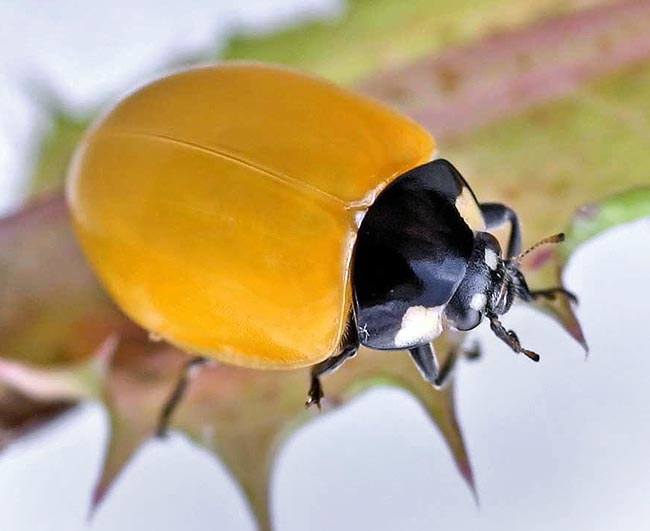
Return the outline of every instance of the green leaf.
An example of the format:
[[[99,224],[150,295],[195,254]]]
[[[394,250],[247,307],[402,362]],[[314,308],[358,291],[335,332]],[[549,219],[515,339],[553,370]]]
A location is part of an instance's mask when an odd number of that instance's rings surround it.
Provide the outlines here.
[[[77,116],[66,109],[53,97],[45,97],[50,101],[48,108],[43,110],[48,111],[50,123],[40,143],[39,152],[35,166],[32,170],[32,177],[28,184],[27,192],[28,196],[36,196],[59,189],[68,166],[73,152],[83,133],[87,128],[90,122],[90,116]]]
[[[558,248],[557,255],[560,266],[564,266],[570,257],[580,245],[613,227],[647,217],[650,218],[650,187],[634,189],[610,196],[600,201],[585,205],[578,210],[566,232],[566,241],[564,246]]]
[[[570,12],[577,7],[575,2],[557,2],[553,0],[539,0],[532,2],[525,0],[413,0],[406,2],[395,0],[347,0],[342,16],[329,20],[304,23],[265,35],[240,34],[233,37],[225,48],[215,58],[263,61],[283,64],[312,72],[337,82],[347,84],[356,83],[373,73],[404,64],[452,45],[459,45],[517,27],[522,27],[539,18]],[[580,3],[581,7],[603,3],[596,0],[589,0]]]

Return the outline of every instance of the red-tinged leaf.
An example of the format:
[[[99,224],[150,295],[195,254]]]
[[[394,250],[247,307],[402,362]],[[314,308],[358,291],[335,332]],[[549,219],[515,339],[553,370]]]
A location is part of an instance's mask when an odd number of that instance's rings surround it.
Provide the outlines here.
[[[488,124],[574,92],[587,82],[646,60],[650,57],[650,3],[642,0],[629,0],[611,3],[541,21],[521,29],[492,36],[465,47],[453,48],[439,55],[420,60],[410,65],[379,73],[363,83],[360,88],[370,95],[389,102],[427,127],[440,139],[456,137]]]
[[[0,356],[34,364],[57,365],[88,359],[105,339],[123,327],[131,327],[104,294],[82,256],[69,223],[67,211],[62,195],[58,193],[30,205],[9,217],[0,220]]]
[[[486,39],[475,45],[448,51],[441,58],[426,60],[409,69],[378,76],[367,85],[369,91],[423,119],[439,139],[446,137],[445,154],[458,164],[482,200],[503,200],[521,214],[527,240],[531,242],[560,230],[576,206],[630,186],[646,182],[650,163],[645,126],[634,118],[647,102],[650,68],[644,67],[576,92],[579,83],[650,57],[647,46],[647,3],[627,1],[536,24],[532,28]],[[29,366],[2,365],[13,388],[47,398],[46,405],[65,396],[102,396],[110,412],[112,432],[103,474],[97,486],[95,501],[99,502],[138,446],[153,434],[160,408],[169,393],[187,356],[166,344],[150,342],[145,332],[126,320],[108,301],[82,259],[67,221],[61,196],[52,198],[0,222],[0,355]],[[305,371],[262,372],[219,366],[205,368],[194,381],[171,424],[219,456],[242,486],[263,528],[271,528],[268,512],[268,477],[274,449],[296,427],[316,415],[303,410],[307,379]],[[453,384],[440,394],[423,382],[405,355],[362,352],[339,372],[324,379],[329,408],[342,405],[367,385],[400,385],[417,396],[441,430],[465,479],[472,485],[472,474],[453,406]],[[117,340],[115,356],[103,386],[88,383],[84,362],[108,340]],[[534,288],[560,281],[558,268],[552,276],[542,270],[529,272]],[[516,116],[516,112],[571,92],[571,97]],[[576,324],[558,310],[551,310],[579,340]],[[454,346],[460,338],[448,337],[435,346],[440,353]],[[557,250],[532,258],[554,266]],[[603,224],[586,221],[580,234],[593,234]],[[603,221],[603,203],[584,212]],[[571,241],[585,241],[570,231],[564,253],[573,251]],[[616,158],[616,168],[611,165],[613,145],[626,156]],[[34,367],[35,362],[53,367],[49,373]],[[25,409],[42,419],[36,405]],[[629,203],[624,201],[622,211],[629,212]],[[614,222],[626,221],[619,215]]]
[[[16,440],[38,428],[69,409],[75,404],[71,401],[59,400],[39,400],[19,392],[7,386],[0,384],[0,452]]]
[[[67,401],[71,402],[84,399],[101,398],[106,379],[108,366],[119,343],[116,334],[108,337],[88,360],[67,365],[50,367],[34,366],[24,362],[19,362],[0,358],[0,384],[38,400],[45,402]]]
[[[107,374],[107,369],[118,342],[115,336],[110,336],[97,350],[94,355],[87,360],[62,366],[47,367],[40,365],[33,365],[0,358],[0,451],[11,442],[62,413],[81,400],[102,398]]]
[[[117,477],[139,447],[154,435],[159,413],[183,366],[189,357],[185,354],[163,343],[152,343],[144,333],[138,338],[132,337],[120,344],[114,355],[114,362],[108,375],[104,397],[104,403],[108,409],[110,421],[109,443],[105,457],[102,471],[94,490],[92,501],[93,512],[103,500]]]
[[[6,270],[11,276],[12,289],[2,294],[14,307],[6,314],[0,344],[12,359],[0,359],[0,382],[45,404],[69,403],[86,398],[100,398],[107,404],[111,421],[111,434],[103,471],[93,497],[95,505],[101,502],[120,471],[141,444],[154,435],[160,411],[188,356],[163,342],[151,341],[147,333],[126,320],[107,299],[85,265],[73,238],[61,195],[29,207],[0,224],[0,255],[5,256]],[[262,526],[270,529],[268,510],[268,477],[275,449],[290,432],[315,414],[304,410],[308,377],[306,371],[271,372],[246,370],[221,365],[204,369],[192,386],[172,424],[221,458],[243,488]],[[336,407],[346,403],[354,392],[373,384],[398,385],[414,393],[440,428],[463,476],[473,490],[471,470],[452,403],[453,391],[436,392],[423,381],[406,354],[401,356],[363,352],[335,376],[326,379],[329,406]],[[33,356],[31,349],[12,348],[14,335],[27,334],[31,331],[38,336],[31,340],[43,350],[42,356]],[[90,357],[68,340],[76,333],[82,335],[96,354]],[[50,278],[42,274],[44,264],[57,265],[62,275],[49,286]],[[77,296],[78,306],[55,305],[56,297],[64,298],[68,290]],[[439,340],[438,349],[442,353],[458,345],[460,337]],[[10,253],[11,245],[18,240],[31,242],[21,253]],[[20,307],[28,308],[35,317],[31,320],[16,318]],[[39,319],[54,323],[47,326],[49,333],[39,336]]]
[[[242,487],[262,529],[272,529],[268,512],[269,494],[269,477],[276,449],[292,431],[318,414],[304,409],[308,379],[306,371],[256,371],[215,364],[201,369],[189,388],[170,425],[219,457]],[[100,502],[134,450],[154,433],[162,404],[173,388],[187,357],[163,345],[152,348],[150,343],[132,344],[118,351],[115,365],[109,381],[107,401],[111,417],[112,433],[103,473],[97,487],[95,501]],[[323,378],[327,396],[322,413],[344,405],[361,390],[373,385],[395,385],[410,391],[419,399],[446,439],[460,472],[473,491],[474,487],[471,468],[453,406],[453,385],[438,393],[423,381],[406,353],[380,353],[363,350],[335,375]],[[438,341],[437,350],[443,353],[461,338],[455,337]]]

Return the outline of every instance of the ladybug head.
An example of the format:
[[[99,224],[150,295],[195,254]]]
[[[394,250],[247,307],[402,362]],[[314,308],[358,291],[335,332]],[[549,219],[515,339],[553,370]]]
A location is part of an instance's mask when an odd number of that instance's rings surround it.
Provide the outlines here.
[[[554,292],[563,292],[573,299],[571,294],[560,288],[538,292],[531,292],[523,275],[519,268],[522,258],[539,246],[548,243],[560,243],[565,237],[561,234],[555,235],[540,241],[522,253],[512,258],[501,258],[501,246],[492,234],[485,232],[478,232],[475,236],[473,251],[464,277],[445,310],[445,315],[452,326],[459,330],[469,330],[475,328],[486,316],[489,320],[493,331],[514,349],[528,355],[533,359],[539,359],[536,354],[521,348],[515,333],[504,329],[497,317],[509,311],[515,299],[531,302],[538,294],[546,294]]]
[[[526,302],[530,302],[532,297],[525,278],[519,268],[521,256],[510,259],[503,259],[499,258],[497,267],[491,275],[492,287],[486,310],[488,314],[501,315],[509,311],[515,299],[518,298]]]
[[[538,242],[520,254],[509,259],[503,259],[499,258],[497,267],[492,276],[493,284],[492,296],[488,308],[488,314],[497,315],[501,315],[507,312],[516,298],[518,298],[526,302],[531,302],[535,296],[535,292],[531,292],[523,275],[519,268],[522,259],[532,251],[542,245],[552,243],[559,243],[564,241],[564,234],[560,233],[543,239]],[[557,288],[550,291],[565,291]],[[572,297],[568,292],[564,293]]]

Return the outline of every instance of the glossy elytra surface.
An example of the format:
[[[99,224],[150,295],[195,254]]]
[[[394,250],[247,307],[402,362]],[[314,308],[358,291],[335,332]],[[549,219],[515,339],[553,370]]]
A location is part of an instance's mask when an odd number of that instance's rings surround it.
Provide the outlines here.
[[[396,177],[430,158],[434,141],[420,126],[375,102],[325,82],[285,69],[254,64],[228,64],[184,71],[152,83],[127,97],[88,132],[76,155],[68,180],[67,195],[74,224],[88,259],[109,293],[128,316],[146,329],[188,350],[237,365],[266,368],[286,368],[310,365],[331,356],[341,338],[350,302],[350,262],[359,220],[379,191]]]

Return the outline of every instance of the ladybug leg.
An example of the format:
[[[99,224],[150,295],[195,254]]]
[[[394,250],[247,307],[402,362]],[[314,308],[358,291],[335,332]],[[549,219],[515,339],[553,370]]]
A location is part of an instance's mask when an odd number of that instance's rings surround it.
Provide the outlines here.
[[[445,384],[452,373],[459,357],[463,356],[467,359],[472,360],[478,359],[481,355],[478,344],[470,348],[457,347],[450,350],[444,362],[439,366],[436,355],[432,344],[429,344],[409,349],[409,352],[416,366],[424,379],[436,388],[440,388]]]
[[[450,352],[442,367],[438,362],[436,354],[432,344],[428,344],[422,345],[409,349],[410,355],[418,370],[424,379],[436,388],[440,388],[447,380],[453,369],[457,358],[457,352],[454,351]]]
[[[308,397],[304,406],[308,408],[314,405],[318,406],[319,411],[321,407],[320,403],[324,395],[320,377],[326,374],[333,372],[339,368],[343,363],[356,354],[359,348],[359,339],[356,326],[356,322],[353,317],[350,317],[344,338],[339,348],[338,353],[311,367],[310,378],[310,387],[308,393]]]
[[[507,260],[516,256],[521,252],[521,233],[519,220],[517,214],[507,206],[499,203],[482,203],[479,206],[485,222],[487,229],[493,229],[509,223],[511,228],[510,236],[507,249]]]
[[[533,361],[538,362],[540,358],[538,354],[522,347],[518,338],[514,331],[506,329],[498,319],[497,317],[488,315],[490,322],[490,326],[495,335],[509,346],[515,353],[523,353]]]
[[[550,300],[554,300],[558,294],[566,297],[572,302],[577,304],[578,300],[575,294],[568,290],[562,287],[556,287],[540,290],[531,290],[529,293],[533,299],[537,299],[542,298]]]
[[[340,353],[329,358],[313,366],[311,370],[311,379],[310,388],[308,392],[308,398],[305,405],[308,408],[315,404],[320,409],[321,407],[320,402],[324,395],[321,382],[320,377],[324,375],[335,371],[346,361],[355,355],[358,349],[358,345],[347,348]]]
[[[207,358],[199,357],[193,357],[184,364],[180,375],[172,392],[169,396],[162,409],[159,417],[155,435],[160,438],[164,438],[168,432],[170,420],[175,410],[182,399],[189,384],[196,375],[201,367],[210,362]]]

